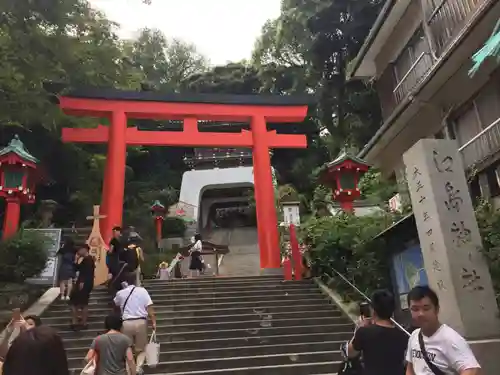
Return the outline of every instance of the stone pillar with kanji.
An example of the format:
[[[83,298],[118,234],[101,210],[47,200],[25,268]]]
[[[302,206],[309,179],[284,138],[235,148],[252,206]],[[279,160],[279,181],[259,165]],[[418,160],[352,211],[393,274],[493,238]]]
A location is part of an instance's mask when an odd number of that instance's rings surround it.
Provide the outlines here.
[[[422,139],[403,155],[408,183],[425,266],[428,275],[429,285],[438,293],[440,301],[440,320],[456,330],[468,340],[482,340],[500,336],[500,323],[494,289],[488,266],[481,252],[482,242],[466,180],[463,163],[455,141],[447,140]],[[484,340],[472,348],[486,362],[495,361],[498,356],[491,354],[500,347],[500,340],[494,345],[496,349],[492,351],[493,346],[484,346]]]

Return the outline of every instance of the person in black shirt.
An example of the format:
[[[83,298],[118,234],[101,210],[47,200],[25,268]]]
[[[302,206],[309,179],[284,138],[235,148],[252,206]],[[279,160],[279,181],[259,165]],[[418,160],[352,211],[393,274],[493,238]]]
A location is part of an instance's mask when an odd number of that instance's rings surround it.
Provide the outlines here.
[[[76,281],[75,286],[70,297],[70,304],[72,307],[72,329],[82,328],[86,328],[88,315],[88,305],[90,296],[94,283],[95,263],[93,258],[89,253],[89,246],[84,244],[79,246],[78,253],[79,258],[76,265],[78,275]]]
[[[122,230],[121,227],[113,227],[113,237],[109,244],[109,249],[107,255],[107,265],[110,273],[114,278],[118,274],[120,267],[120,257],[123,250],[124,246],[121,239],[121,234]]]
[[[372,318],[370,324],[365,319],[366,325],[364,324],[356,330],[354,337],[348,346],[348,355],[351,359],[357,357],[361,352],[364,365],[364,375],[405,375],[405,356],[408,340],[407,334],[395,326],[390,319],[395,311],[395,303],[394,296],[388,290],[380,290],[373,293],[371,304],[371,312]]]

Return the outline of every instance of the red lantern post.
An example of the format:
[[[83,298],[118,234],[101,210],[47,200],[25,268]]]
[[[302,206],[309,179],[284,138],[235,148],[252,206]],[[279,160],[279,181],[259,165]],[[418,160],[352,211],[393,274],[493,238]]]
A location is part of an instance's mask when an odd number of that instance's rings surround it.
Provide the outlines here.
[[[332,188],[332,196],[334,200],[338,201],[345,212],[353,212],[353,201],[359,199],[361,195],[359,187],[359,179],[369,170],[370,166],[362,160],[352,155],[343,150],[338,157],[333,161],[325,165],[323,170],[320,174],[320,182],[325,185]]]
[[[294,278],[293,277],[292,263],[290,259],[287,254],[282,261],[282,262],[284,273],[284,280],[286,281],[290,281]]]
[[[151,212],[153,216],[155,222],[156,234],[157,244],[159,244],[162,238],[162,226],[166,212],[166,208],[157,200],[156,200],[151,207]]]
[[[0,150],[0,197],[3,197],[6,201],[2,238],[5,239],[15,234],[18,230],[20,218],[20,208],[21,204],[31,204],[35,202],[35,188],[37,173],[37,168],[38,160],[28,152],[17,135],[9,142],[8,146]]]

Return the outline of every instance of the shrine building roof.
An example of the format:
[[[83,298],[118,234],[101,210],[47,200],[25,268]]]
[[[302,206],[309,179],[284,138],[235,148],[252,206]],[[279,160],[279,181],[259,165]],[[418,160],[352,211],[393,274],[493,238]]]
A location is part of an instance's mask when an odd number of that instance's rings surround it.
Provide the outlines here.
[[[0,150],[0,157],[8,154],[13,153],[17,155],[22,159],[36,164],[39,160],[29,153],[20,139],[18,135],[15,135],[13,139],[9,143],[8,145]]]

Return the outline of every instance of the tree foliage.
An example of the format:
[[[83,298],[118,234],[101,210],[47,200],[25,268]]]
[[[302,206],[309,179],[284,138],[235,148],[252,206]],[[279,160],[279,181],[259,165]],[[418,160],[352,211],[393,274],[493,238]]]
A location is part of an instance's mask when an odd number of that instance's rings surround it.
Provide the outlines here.
[[[373,134],[379,124],[378,104],[371,89],[360,82],[346,82],[338,77],[337,65],[340,57],[347,63],[352,59],[371,25],[379,5],[378,1],[331,0],[325,1],[283,0],[280,17],[266,22],[255,45],[251,60],[235,62],[222,66],[210,67],[207,58],[199,53],[193,45],[171,38],[154,29],[142,29],[134,40],[120,40],[114,32],[116,25],[90,6],[88,0],[30,1],[3,1],[0,8],[0,144],[6,144],[15,133],[19,133],[31,153],[41,159],[47,182],[38,189],[39,200],[52,199],[60,203],[53,219],[58,226],[87,225],[84,220],[92,205],[99,202],[106,157],[104,145],[63,144],[60,140],[61,127],[95,127],[99,120],[64,116],[42,88],[45,81],[61,81],[74,85],[106,86],[135,90],[157,90],[175,92],[290,95],[307,93],[317,95],[319,104],[312,106],[304,124],[269,124],[269,128],[282,133],[306,133],[309,148],[302,150],[275,150],[272,158],[279,184],[293,186],[302,201],[313,201],[318,168],[336,154],[344,143],[349,142],[359,146]],[[176,202],[185,166],[182,158],[191,149],[158,147],[128,147],[125,207],[125,222],[153,233],[149,207],[153,200],[160,199],[166,206]],[[140,120],[135,123],[143,129],[168,129],[177,125],[169,122]],[[337,108],[341,108],[344,121],[340,121]]]
[[[61,127],[92,127],[97,125],[97,119],[81,118],[64,116],[42,88],[45,81],[64,82],[74,86],[85,85],[141,90],[146,81],[161,90],[178,91],[182,80],[195,73],[206,69],[207,60],[197,52],[195,46],[176,40],[169,40],[157,30],[143,29],[135,41],[122,41],[113,31],[116,25],[90,6],[86,0],[62,0],[55,2],[36,2],[22,0],[3,2],[0,8],[0,143],[5,145],[17,132],[30,151],[40,159],[45,173],[45,184],[38,189],[39,200],[54,199],[60,204],[55,217],[56,225],[68,226],[78,220],[80,225],[86,225],[84,219],[94,204],[99,203],[103,174],[106,158],[104,145],[63,144],[60,140]],[[127,170],[126,221],[138,222],[137,227],[152,226],[148,207],[154,199],[161,198],[166,205],[176,202],[184,165],[182,158],[187,150],[168,148],[139,148],[129,148]]]
[[[309,255],[312,262],[313,273],[323,278],[339,280],[338,276],[333,270],[337,271],[344,275],[364,293],[368,294],[375,289],[390,287],[390,274],[388,256],[386,246],[382,241],[372,239],[379,233],[393,223],[392,215],[385,213],[381,213],[376,215],[359,217],[349,214],[341,214],[337,216],[328,216],[316,218],[312,218],[301,227],[301,239],[310,249]],[[339,282],[334,288],[343,295],[358,301],[359,297],[351,287],[344,282]]]
[[[45,268],[48,256],[47,251],[47,238],[35,232],[21,231],[16,235],[6,240],[0,241],[0,282],[7,282],[14,283],[23,282],[28,278],[33,277],[41,273]]]
[[[493,285],[497,295],[497,300],[500,304],[500,211],[494,208],[490,202],[485,201],[481,201],[476,208],[476,217],[483,243],[483,253],[488,263],[493,283]]]

